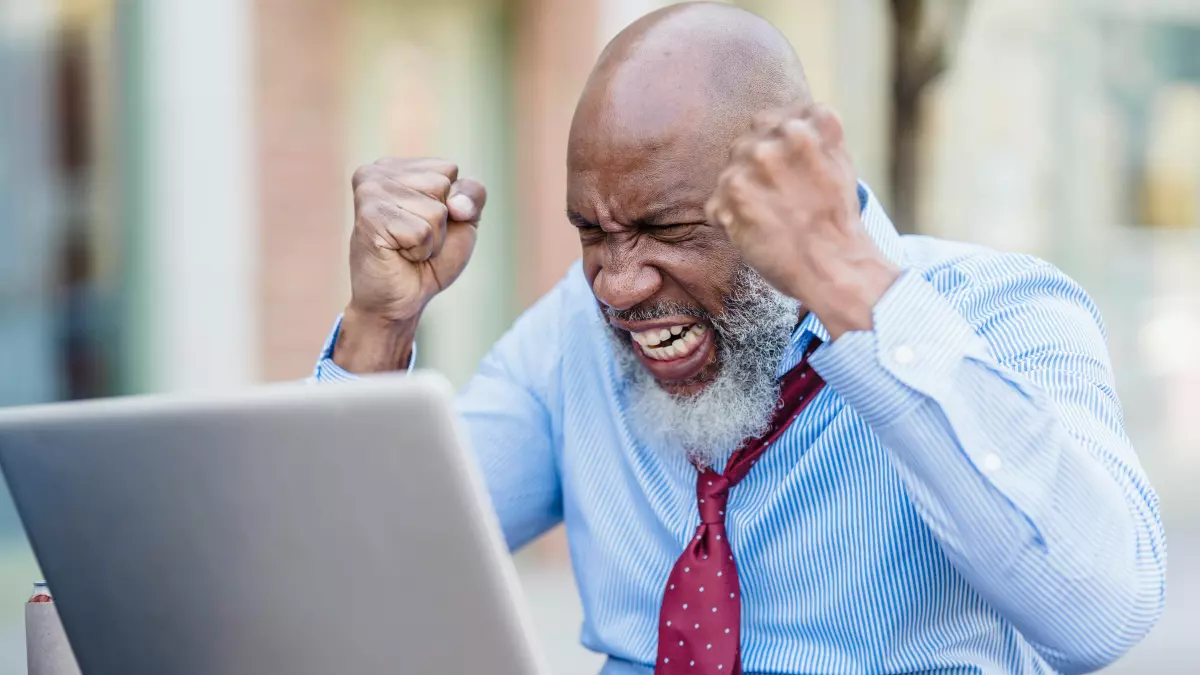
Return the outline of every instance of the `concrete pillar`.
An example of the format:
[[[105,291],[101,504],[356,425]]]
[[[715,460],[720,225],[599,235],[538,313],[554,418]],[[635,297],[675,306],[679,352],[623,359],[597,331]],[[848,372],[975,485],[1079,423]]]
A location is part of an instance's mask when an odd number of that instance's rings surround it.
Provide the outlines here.
[[[142,380],[136,388],[154,390],[201,390],[239,385],[256,379],[258,373],[257,238],[253,161],[253,53],[251,45],[251,5],[239,0],[208,0],[204,2],[144,2],[141,6],[141,97],[144,180],[140,204],[128,205],[143,214],[134,281],[142,298],[133,330],[141,333],[139,353],[130,355],[141,362]]]

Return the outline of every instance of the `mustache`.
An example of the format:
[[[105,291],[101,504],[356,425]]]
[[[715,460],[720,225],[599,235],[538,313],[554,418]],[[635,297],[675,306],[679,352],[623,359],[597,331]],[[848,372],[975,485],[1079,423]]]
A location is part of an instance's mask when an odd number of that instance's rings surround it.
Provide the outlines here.
[[[704,309],[671,301],[661,301],[648,305],[640,305],[629,309],[619,310],[607,306],[603,307],[604,315],[609,319],[631,322],[643,321],[672,316],[687,316],[711,321],[714,317]]]

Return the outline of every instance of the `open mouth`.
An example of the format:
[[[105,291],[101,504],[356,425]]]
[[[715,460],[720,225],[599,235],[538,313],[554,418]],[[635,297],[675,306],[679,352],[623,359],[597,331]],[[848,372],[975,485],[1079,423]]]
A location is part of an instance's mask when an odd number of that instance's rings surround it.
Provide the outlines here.
[[[707,328],[701,323],[670,326],[670,328],[658,328],[637,332],[631,332],[631,337],[645,356],[656,361],[667,361],[685,358],[695,352],[701,345]]]
[[[717,368],[717,333],[713,327],[702,319],[681,315],[634,322],[612,320],[612,326],[625,335],[630,349],[640,363],[654,378],[660,386],[672,393],[684,395],[702,390]]]

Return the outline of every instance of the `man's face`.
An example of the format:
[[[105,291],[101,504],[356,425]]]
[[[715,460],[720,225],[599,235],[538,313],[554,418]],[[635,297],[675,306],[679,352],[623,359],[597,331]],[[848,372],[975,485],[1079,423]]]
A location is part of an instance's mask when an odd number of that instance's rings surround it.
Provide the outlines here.
[[[673,116],[661,108],[636,110],[618,116],[601,114],[572,134],[568,179],[568,213],[580,236],[585,274],[610,325],[618,369],[628,382],[630,421],[639,437],[660,447],[677,446],[705,465],[766,429],[777,399],[776,369],[797,319],[797,303],[779,294],[746,265],[721,229],[707,223],[704,208],[728,153],[731,131],[711,130],[693,121],[686,109]]]
[[[568,178],[568,213],[579,232],[585,274],[600,305],[640,362],[666,392],[683,396],[695,394],[711,382],[718,372],[720,355],[711,317],[722,315],[742,260],[722,230],[707,223],[704,208],[721,168],[720,158],[696,139],[661,129],[608,128],[601,127],[573,139]]]
[[[679,4],[635,21],[605,48],[585,87],[572,122],[568,153],[567,208],[581,240],[584,272],[609,323],[618,370],[624,380],[627,417],[635,437],[660,447],[681,446],[695,459],[708,461],[767,429],[778,399],[777,369],[798,319],[798,303],[774,290],[746,264],[720,228],[706,222],[705,208],[737,138],[749,128],[756,112],[793,104],[809,98],[799,62],[786,40],[766,21],[713,4]]]

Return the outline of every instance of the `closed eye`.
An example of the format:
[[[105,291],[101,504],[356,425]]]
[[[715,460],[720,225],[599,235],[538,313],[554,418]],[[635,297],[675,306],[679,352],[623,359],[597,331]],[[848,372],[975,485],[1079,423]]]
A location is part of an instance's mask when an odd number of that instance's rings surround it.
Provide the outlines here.
[[[677,223],[646,228],[645,231],[658,240],[670,243],[681,241],[691,236],[695,229],[704,223]]]
[[[567,214],[568,219],[579,231],[581,239],[584,243],[592,243],[604,239],[605,233],[599,225],[588,220],[579,213],[572,210],[568,209]]]

